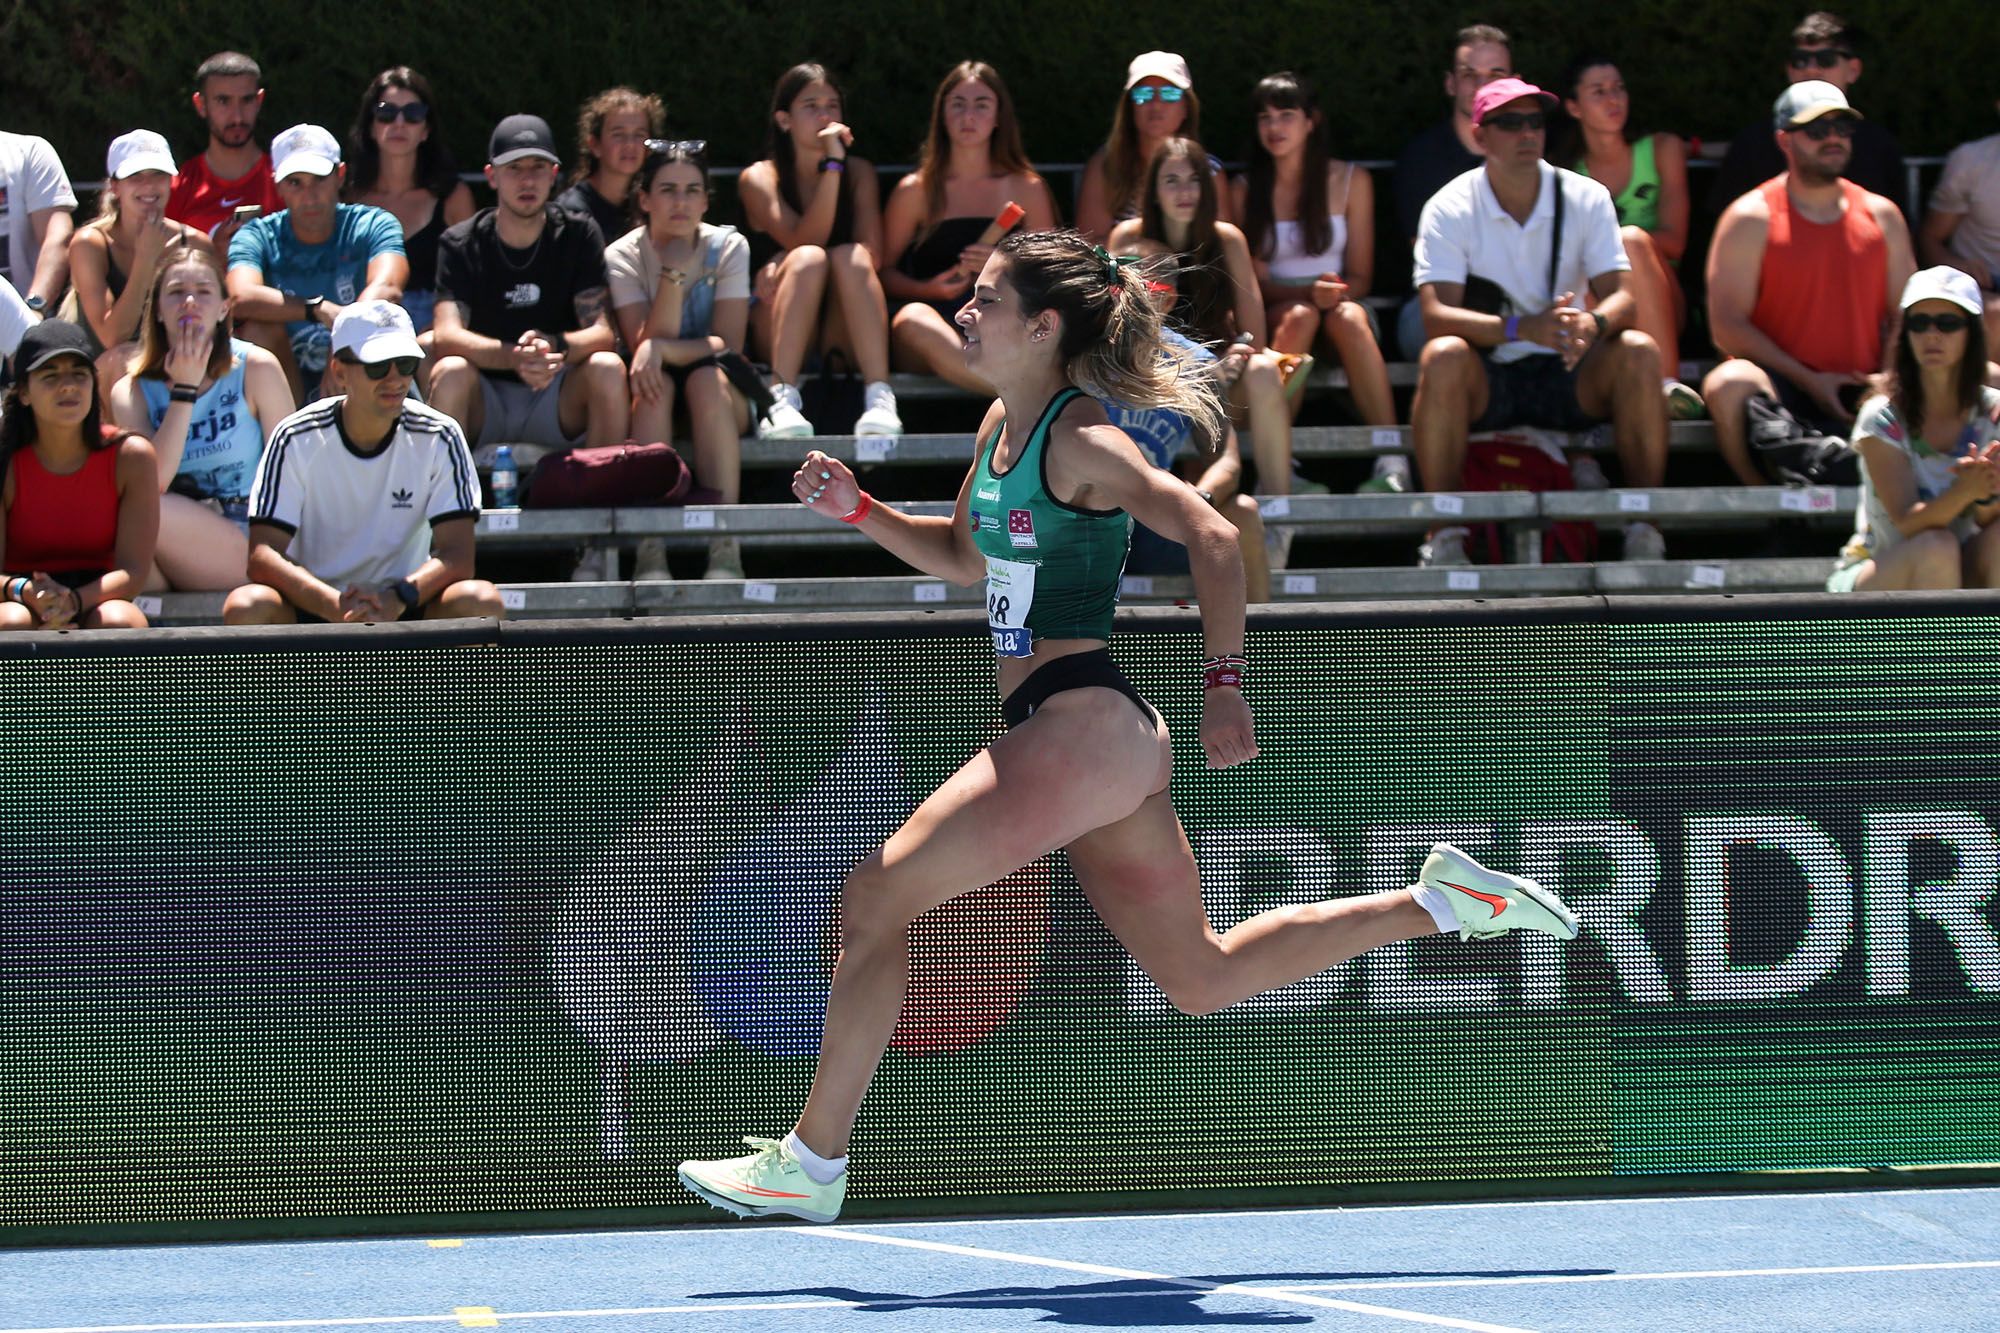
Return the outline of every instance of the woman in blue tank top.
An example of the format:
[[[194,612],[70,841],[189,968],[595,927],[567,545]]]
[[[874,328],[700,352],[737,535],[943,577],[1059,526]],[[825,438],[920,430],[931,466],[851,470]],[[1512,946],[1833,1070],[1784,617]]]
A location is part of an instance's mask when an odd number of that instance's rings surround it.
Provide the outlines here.
[[[1413,889],[1273,909],[1218,936],[1203,911],[1197,867],[1168,795],[1173,753],[1164,724],[1115,668],[1106,649],[1119,562],[1130,518],[1188,547],[1209,660],[1188,670],[1205,687],[1201,741],[1210,768],[1229,768],[1257,756],[1251,714],[1243,698],[1244,580],[1233,528],[1189,485],[1149,462],[1089,395],[1187,413],[1212,448],[1224,420],[1215,379],[1166,347],[1142,276],[1073,232],[1010,235],[985,264],[957,323],[965,330],[967,363],[999,393],[980,430],[978,454],[950,518],[909,516],[871,499],[840,462],[813,451],[793,479],[793,493],[814,512],[850,523],[919,570],[966,586],[984,576],[1007,732],[945,782],[888,841],[849,874],[842,894],[842,937],[813,1087],[794,1131],[781,1140],[750,1139],[750,1156],[681,1164],[680,1181],[716,1206],[742,1215],[834,1220],[845,1197],[847,1144],[864,1093],[897,1025],[909,979],[909,925],[922,915],[1063,847],[1092,908],[1180,1010],[1206,1014],[1329,968],[1370,948],[1448,928],[1483,936],[1524,927],[1573,938],[1575,917],[1533,883],[1483,869],[1452,848],[1435,849]]]
[[[154,440],[162,488],[160,529],[152,587],[214,591],[232,589],[246,580],[248,492],[267,439],[295,406],[281,366],[270,352],[232,338],[220,264],[211,253],[190,248],[161,267],[133,370],[118,381],[111,394],[112,416],[119,426]]]

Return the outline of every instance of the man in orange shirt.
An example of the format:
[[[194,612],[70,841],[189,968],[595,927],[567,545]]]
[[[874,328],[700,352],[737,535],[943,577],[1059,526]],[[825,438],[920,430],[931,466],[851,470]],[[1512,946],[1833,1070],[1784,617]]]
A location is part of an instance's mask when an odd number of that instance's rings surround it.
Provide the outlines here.
[[[1846,436],[1865,376],[1883,369],[1899,295],[1915,266],[1911,237],[1896,203],[1844,179],[1858,117],[1839,88],[1821,80],[1792,84],[1774,105],[1774,133],[1789,169],[1733,202],[1719,221],[1707,263],[1708,304],[1713,342],[1727,358],[1707,376],[1702,387],[1724,459],[1744,485],[1765,484],[1749,446],[1748,405],[1758,395],[1778,402],[1811,431]]]

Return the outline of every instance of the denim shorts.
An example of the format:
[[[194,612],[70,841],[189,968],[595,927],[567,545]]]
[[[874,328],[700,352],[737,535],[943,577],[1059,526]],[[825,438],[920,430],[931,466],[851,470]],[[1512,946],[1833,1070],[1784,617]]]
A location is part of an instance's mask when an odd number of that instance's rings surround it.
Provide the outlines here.
[[[1532,354],[1502,365],[1482,356],[1489,384],[1489,403],[1484,413],[1470,426],[1473,433],[1524,426],[1560,431],[1583,431],[1600,424],[1601,419],[1586,414],[1578,404],[1576,386],[1581,366],[1566,370],[1559,354]]]

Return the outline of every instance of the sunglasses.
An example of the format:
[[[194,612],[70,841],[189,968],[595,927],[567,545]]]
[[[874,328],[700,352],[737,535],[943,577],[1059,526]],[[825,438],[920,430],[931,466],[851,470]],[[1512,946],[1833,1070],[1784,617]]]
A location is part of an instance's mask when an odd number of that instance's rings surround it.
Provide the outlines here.
[[[1904,325],[1907,331],[1918,334],[1927,333],[1933,330],[1943,334],[1955,334],[1965,329],[1970,323],[1970,317],[1964,314],[1947,313],[1934,315],[1918,314],[1905,314]]]
[[[426,103],[419,101],[401,104],[395,104],[384,101],[376,104],[373,110],[373,117],[376,122],[384,125],[394,123],[399,117],[410,124],[417,125],[425,123],[428,117],[429,109]]]
[[[1830,70],[1844,60],[1853,58],[1855,52],[1841,48],[1827,48],[1813,49],[1795,48],[1790,54],[1788,63],[1792,69],[1803,70],[1815,66],[1822,70]]]
[[[1853,139],[1856,121],[1852,117],[1828,116],[1814,120],[1794,130],[1817,142],[1826,140],[1830,136],[1846,139]]]
[[[1495,114],[1484,119],[1480,124],[1508,133],[1518,133],[1524,131],[1542,131],[1545,127],[1547,118],[1544,112],[1516,112]]]
[[[1142,85],[1132,88],[1129,92],[1130,101],[1135,105],[1143,105],[1156,99],[1166,103],[1176,103],[1182,100],[1186,90],[1174,85],[1157,86],[1149,85]]]
[[[410,357],[392,358],[375,362],[364,362],[345,356],[339,358],[344,365],[360,368],[371,382],[385,379],[392,369],[401,377],[414,377],[421,363],[420,358]]]
[[[648,153],[673,154],[692,156],[705,155],[708,145],[706,139],[675,140],[655,139],[646,139],[643,144]]]

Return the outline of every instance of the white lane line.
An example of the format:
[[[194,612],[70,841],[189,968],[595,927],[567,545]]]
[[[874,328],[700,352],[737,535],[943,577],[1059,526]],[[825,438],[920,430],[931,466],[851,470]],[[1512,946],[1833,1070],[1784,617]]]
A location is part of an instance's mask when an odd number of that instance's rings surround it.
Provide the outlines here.
[[[458,1324],[462,1316],[455,1314],[358,1317],[331,1317],[276,1320],[74,1326],[0,1329],[0,1333],[198,1333],[202,1331],[371,1326],[406,1324]],[[492,1317],[502,1320],[569,1318],[612,1316],[650,1316],[668,1314],[721,1313],[825,1309],[849,1309],[869,1303],[837,1300],[805,1300],[788,1302],[755,1302],[528,1312],[496,1311]]]
[[[1304,1206],[1284,1208],[974,1217],[900,1220],[866,1223],[872,1227],[938,1227],[1040,1226],[1111,1222],[1154,1222],[1281,1217],[1350,1217],[1389,1213],[1513,1209],[1658,1207],[1718,1202],[1786,1200],[1802,1204],[1834,1199],[1920,1197],[1931,1199],[1964,1194],[2000,1195],[1997,1186],[1949,1186],[1833,1191],[1803,1190],[1662,1195],[1636,1197],[1385,1204],[1354,1204],[1322,1207]],[[476,1236],[476,1243],[545,1243],[558,1240],[643,1241],[665,1236],[695,1237],[713,1232],[807,1230],[812,1228],[774,1227],[768,1220],[612,1230],[493,1233]],[[313,1246],[392,1245],[425,1241],[422,1236],[357,1238],[350,1240],[281,1242],[289,1249]],[[90,1252],[89,1247],[63,1247],[35,1253]],[[140,1250],[187,1248],[183,1246],[158,1245],[129,1247]],[[265,1242],[242,1242],[233,1248],[255,1248]]]
[[[1828,1191],[1776,1190],[1768,1192],[1711,1193],[1625,1197],[1390,1204],[1358,1204],[1322,1207],[1307,1206],[1250,1210],[1224,1209],[1201,1211],[1042,1215],[1022,1217],[975,1217],[927,1220],[915,1219],[868,1224],[877,1227],[937,1227],[1034,1226],[1083,1222],[1154,1222],[1275,1217],[1332,1216],[1358,1217],[1385,1213],[1619,1207],[1655,1207],[1703,1203],[1784,1200],[1805,1203],[1820,1200],[1917,1196],[1931,1199],[1957,1194],[1990,1194],[2000,1198],[2000,1188],[1989,1186],[1954,1186],[1950,1187]],[[718,1225],[715,1229],[759,1229],[757,1222]],[[573,1233],[605,1236],[617,1233]]]
[[[1602,1282],[1703,1280],[1727,1278],[1813,1276],[1915,1272],[1978,1269],[2000,1269],[2000,1260],[1977,1261],[1950,1261],[1896,1264],[1795,1267],[1734,1270],[1697,1270],[1636,1273],[1528,1275],[1488,1278],[1432,1279],[1401,1281],[1365,1281],[1287,1285],[1286,1291],[1327,1291],[1587,1283]]]
[[[1317,1296],[1289,1290],[1210,1282],[1166,1274],[896,1236],[879,1235],[837,1227],[796,1228],[800,1234],[923,1250],[1100,1276],[1141,1280],[1216,1295],[1242,1296],[1351,1312],[1383,1318],[1486,1333],[1531,1333],[1516,1327],[1484,1323]]]

